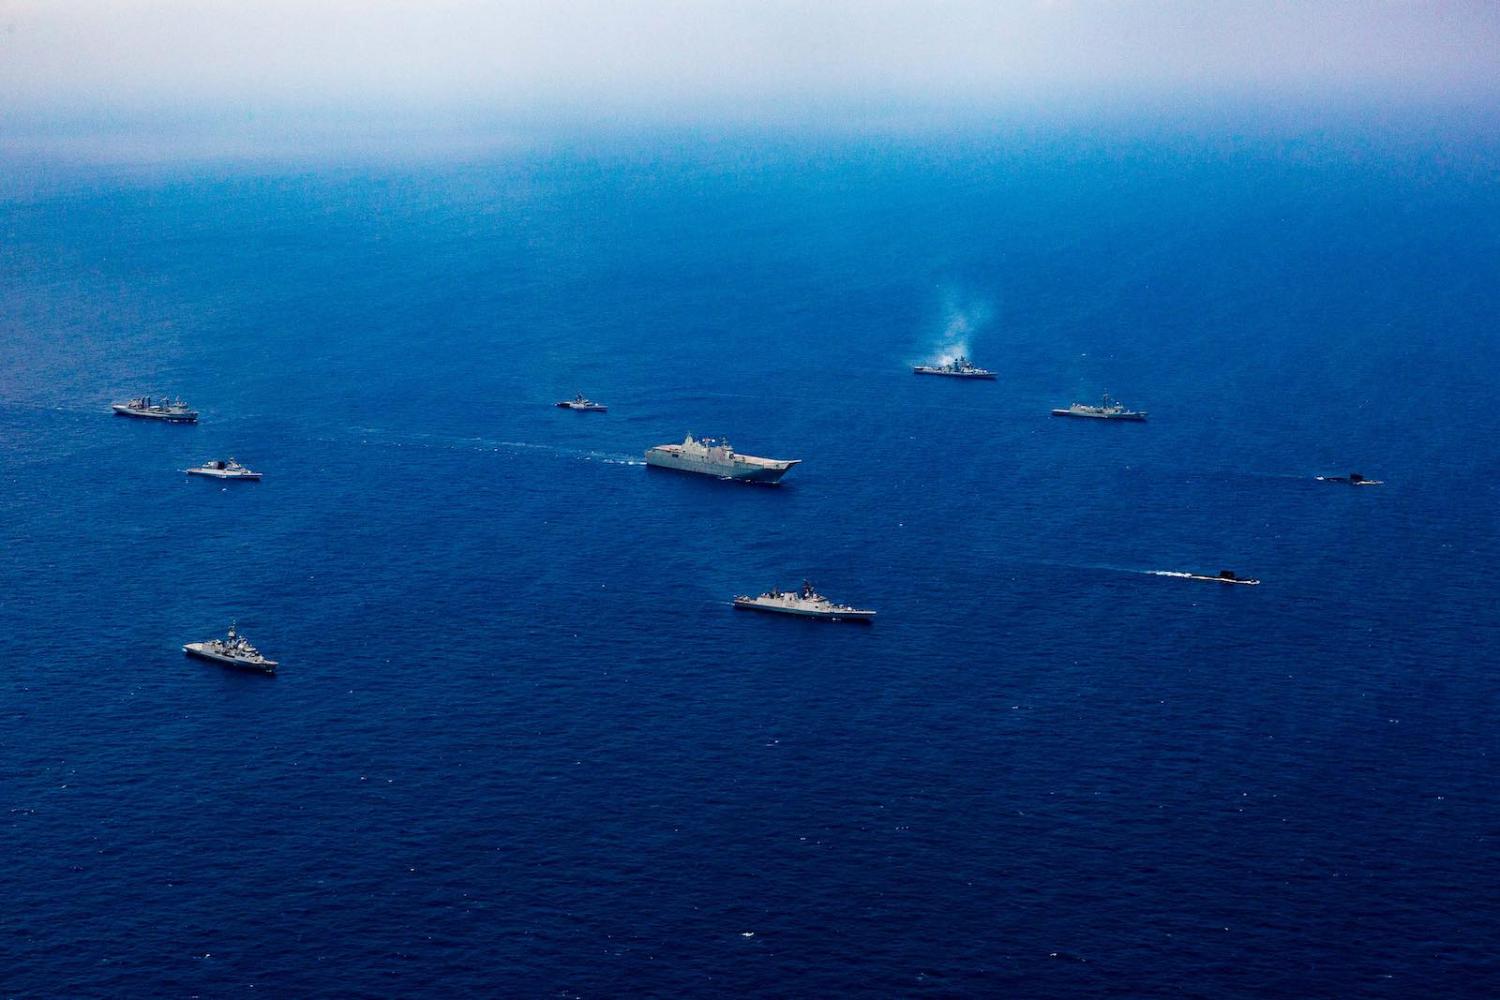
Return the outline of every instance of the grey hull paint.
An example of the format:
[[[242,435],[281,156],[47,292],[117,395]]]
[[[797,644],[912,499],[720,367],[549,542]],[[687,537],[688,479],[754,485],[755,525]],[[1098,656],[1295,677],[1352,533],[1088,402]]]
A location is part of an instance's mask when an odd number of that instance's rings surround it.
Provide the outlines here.
[[[753,602],[734,601],[736,609],[820,620],[852,622],[872,622],[875,617],[875,612],[846,611],[842,612],[824,612],[757,604]]]
[[[1051,414],[1055,416],[1083,419],[1095,419],[1134,422],[1146,422],[1146,414],[1138,412],[1116,413],[1077,412],[1065,409],[1054,409]]]
[[[942,371],[927,367],[917,367],[912,370],[916,374],[955,378],[987,380],[996,380],[997,376],[993,373],[982,373],[964,372]]]
[[[113,405],[112,409],[116,415],[142,419],[155,420],[163,422],[196,423],[198,418],[197,413],[183,414],[167,414],[146,412],[119,405]]]
[[[262,477],[261,473],[235,474],[226,474],[218,470],[213,471],[194,468],[183,470],[186,474],[221,480],[261,481]]]

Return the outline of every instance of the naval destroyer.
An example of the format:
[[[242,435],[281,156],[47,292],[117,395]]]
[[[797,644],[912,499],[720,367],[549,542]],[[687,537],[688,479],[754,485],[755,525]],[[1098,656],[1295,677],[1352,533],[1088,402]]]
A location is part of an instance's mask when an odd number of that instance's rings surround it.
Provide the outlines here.
[[[877,612],[835,603],[816,592],[810,582],[804,581],[799,592],[787,592],[775,588],[756,597],[741,595],[735,597],[733,603],[735,608],[834,621],[854,621],[871,622]]]
[[[736,453],[726,440],[709,438],[696,439],[689,433],[681,444],[660,445],[647,450],[644,454],[647,465],[663,468],[749,482],[771,484],[777,483],[793,465],[799,464],[801,460],[777,460]]]
[[[189,656],[235,668],[272,674],[276,672],[277,662],[266,658],[242,635],[232,622],[226,638],[186,644],[182,650]]]
[[[1084,404],[1075,402],[1065,409],[1054,409],[1050,412],[1055,416],[1131,421],[1145,421],[1148,415],[1144,412],[1127,410],[1119,401],[1114,400],[1106,393],[1099,405]]]
[[[229,480],[259,481],[262,477],[261,473],[250,470],[231,457],[227,460],[215,460],[207,462],[200,466],[182,470],[187,474]]]
[[[995,380],[995,372],[975,366],[965,355],[960,355],[947,363],[936,365],[919,365],[913,367],[913,373],[972,379],[980,379]]]
[[[133,398],[125,403],[112,403],[112,409],[117,415],[168,422],[187,423],[197,423],[198,413],[190,409],[180,398],[174,401],[164,399],[159,402],[154,402],[151,396]]]

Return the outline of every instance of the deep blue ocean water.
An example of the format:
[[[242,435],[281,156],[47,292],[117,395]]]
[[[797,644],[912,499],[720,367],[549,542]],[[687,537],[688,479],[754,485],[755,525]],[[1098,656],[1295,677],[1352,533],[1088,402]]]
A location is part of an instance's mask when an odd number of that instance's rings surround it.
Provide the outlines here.
[[[0,994],[31,996],[1493,996],[1500,992],[1500,806],[1496,613],[1500,216],[1494,147],[1474,142],[1256,136],[1232,139],[975,136],[964,141],[580,144],[457,162],[126,169],[12,162],[0,210],[0,825]],[[779,489],[749,487],[644,469],[641,450],[691,433],[727,435],[744,452],[804,459]],[[734,613],[729,598],[808,578],[833,597],[879,609],[874,627],[842,627]],[[235,620],[284,670],[273,679],[188,662],[179,649]],[[180,394],[203,412],[194,428],[111,418],[108,403],[145,392]],[[1109,391],[1152,415],[1145,426],[1052,420],[1047,410]],[[908,366],[959,346],[1001,375],[994,384],[913,377]],[[184,466],[231,454],[267,475],[235,489],[182,476]],[[1223,588],[1148,575],[1230,567],[1265,584]],[[1360,491],[1312,479],[1354,469],[1387,482]],[[553,409],[577,390],[611,405],[605,416]]]

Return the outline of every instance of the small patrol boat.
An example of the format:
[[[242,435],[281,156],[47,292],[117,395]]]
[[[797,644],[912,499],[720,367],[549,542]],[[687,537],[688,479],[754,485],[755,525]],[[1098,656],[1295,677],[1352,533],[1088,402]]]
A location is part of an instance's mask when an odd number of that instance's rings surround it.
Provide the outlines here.
[[[180,398],[173,401],[163,399],[158,402],[149,396],[135,398],[123,403],[112,403],[112,409],[116,415],[169,422],[186,423],[197,423],[198,413],[190,409]]]
[[[1261,581],[1257,579],[1238,577],[1232,570],[1222,570],[1215,576],[1174,571],[1152,571],[1152,575],[1171,577],[1208,582],[1239,585],[1259,585]]]
[[[835,603],[816,592],[810,582],[804,581],[800,590],[795,592],[785,592],[777,588],[756,597],[741,595],[735,597],[733,603],[735,608],[835,621],[872,621],[876,615],[875,611]]]
[[[278,665],[276,661],[266,658],[239,632],[233,622],[225,638],[187,644],[182,649],[188,656],[230,667],[270,674],[274,674]]]
[[[200,466],[182,470],[189,475],[195,475],[227,480],[238,480],[259,481],[262,477],[261,473],[250,470],[231,457],[227,460],[215,460],[207,462]]]
[[[556,402],[556,407],[585,412],[607,412],[607,406],[588,399],[583,394],[577,394],[574,399]]]
[[[920,365],[912,367],[915,374],[935,375],[960,378],[993,380],[997,377],[993,371],[977,367],[963,354],[949,361],[938,365]]]
[[[1148,415],[1143,411],[1131,411],[1105,393],[1099,406],[1074,402],[1067,408],[1052,409],[1051,414],[1057,416],[1144,422]]]
[[[1368,479],[1356,471],[1345,476],[1316,476],[1317,482],[1340,483],[1355,486],[1371,486],[1382,485],[1383,481]]]

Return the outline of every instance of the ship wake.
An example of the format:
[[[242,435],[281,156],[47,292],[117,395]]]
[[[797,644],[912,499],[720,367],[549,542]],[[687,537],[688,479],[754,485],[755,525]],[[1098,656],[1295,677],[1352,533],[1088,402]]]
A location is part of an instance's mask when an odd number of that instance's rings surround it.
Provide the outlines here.
[[[434,449],[483,452],[523,451],[549,454],[559,457],[604,464],[630,466],[645,466],[644,460],[629,454],[592,449],[576,448],[545,443],[483,438],[456,438],[439,435],[400,435],[373,428],[352,428],[353,432],[361,437],[359,443],[367,446]],[[330,443],[342,443],[330,438],[322,438]]]

